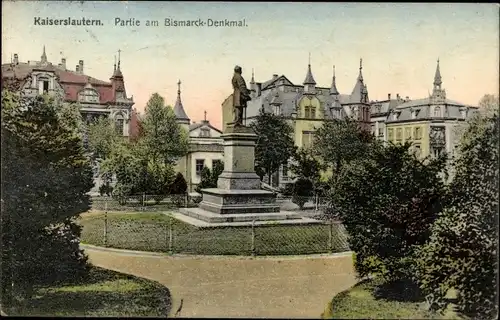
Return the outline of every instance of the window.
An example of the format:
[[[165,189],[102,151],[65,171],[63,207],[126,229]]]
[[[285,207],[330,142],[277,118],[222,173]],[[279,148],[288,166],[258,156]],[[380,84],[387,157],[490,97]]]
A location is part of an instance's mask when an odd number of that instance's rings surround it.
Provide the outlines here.
[[[281,115],[281,106],[279,105],[275,105],[275,111],[274,109],[275,115]]]
[[[392,116],[393,120],[397,120],[399,116],[400,115],[396,112],[394,113],[393,114],[393,118]]]
[[[282,165],[281,176],[282,180],[286,181],[287,179],[288,181],[288,166],[286,163]]]
[[[302,146],[304,147],[308,147],[312,146],[314,132],[310,131],[303,131],[302,138]]]
[[[460,112],[463,119],[466,119],[467,115],[467,110],[465,109],[461,109]]]
[[[401,128],[397,128],[396,131],[396,140],[400,141],[401,139],[402,141],[402,130]]]
[[[117,133],[117,134],[122,135],[123,135],[123,131],[124,121],[123,119],[119,119],[115,120],[115,129]]]
[[[393,129],[391,128],[389,129],[388,130],[388,140],[391,141],[392,141],[394,137],[393,133]]]
[[[306,119],[309,119],[311,116],[311,107],[307,106],[304,109],[304,114]]]
[[[310,118],[315,119],[316,117],[316,109],[315,107],[311,107],[311,114]]]
[[[376,129],[375,124],[372,124],[371,126],[371,130],[372,134],[376,134]]]
[[[384,133],[383,128],[379,128],[378,131],[378,136],[383,136]]]
[[[438,107],[435,107],[434,112],[434,117],[440,117],[441,115],[441,109],[438,105]]]
[[[48,93],[49,89],[49,79],[45,78],[46,77],[42,77],[38,79],[39,93],[40,94]]]
[[[419,113],[419,110],[413,110],[411,111],[412,119],[416,119]]]
[[[81,102],[95,103],[99,102],[99,94],[93,89],[85,89],[78,94],[78,100]]]
[[[210,129],[206,128],[202,128],[200,131],[200,135],[198,136],[203,137],[210,137]]]
[[[444,149],[439,147],[435,147],[434,149],[433,147],[433,151],[432,154],[434,158],[437,158],[444,153]]]
[[[195,171],[196,169],[196,175],[201,175],[201,173],[204,167],[204,164],[205,160],[203,159],[196,159],[196,166]]]
[[[421,135],[422,135],[421,129],[420,127],[416,127],[415,129],[414,127],[414,137],[416,140],[420,140],[421,139]]]
[[[411,138],[411,128],[405,128],[405,140],[410,140]]]

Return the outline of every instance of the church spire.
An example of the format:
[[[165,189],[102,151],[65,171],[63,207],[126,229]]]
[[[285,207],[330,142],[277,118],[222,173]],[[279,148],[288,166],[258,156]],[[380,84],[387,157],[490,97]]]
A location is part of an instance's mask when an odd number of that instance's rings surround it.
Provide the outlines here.
[[[47,63],[47,57],[45,48],[45,44],[43,47],[43,52],[41,58],[41,63]]]
[[[442,84],[442,80],[440,70],[439,59],[438,57],[437,64],[437,65],[434,78],[434,87],[440,89]]]
[[[336,86],[336,80],[335,69],[335,65],[333,65],[333,75],[332,82],[330,90],[330,94],[333,95],[338,95],[339,93]]]
[[[362,58],[360,58],[360,62],[359,73],[358,79],[362,82],[363,81],[362,68]]]
[[[174,113],[176,117],[176,118],[179,122],[183,122],[189,124],[190,120],[185,111],[182,103],[181,96],[181,80],[179,80],[177,84],[178,86],[177,95],[177,99],[174,108]]]
[[[116,54],[115,57],[115,64],[114,69],[113,78],[118,78],[123,77],[123,75],[120,68],[121,60],[121,50],[118,50],[118,63],[116,66]]]
[[[311,67],[311,56],[309,52],[308,70],[307,71],[306,77],[303,83],[305,85],[316,85],[316,83],[312,74]]]

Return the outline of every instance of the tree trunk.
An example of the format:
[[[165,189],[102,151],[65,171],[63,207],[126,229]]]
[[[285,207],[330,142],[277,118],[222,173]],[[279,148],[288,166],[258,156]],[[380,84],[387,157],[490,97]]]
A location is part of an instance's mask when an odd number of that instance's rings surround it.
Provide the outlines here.
[[[268,170],[268,174],[267,172],[268,176],[268,183],[271,187],[272,175],[271,171],[269,168]]]

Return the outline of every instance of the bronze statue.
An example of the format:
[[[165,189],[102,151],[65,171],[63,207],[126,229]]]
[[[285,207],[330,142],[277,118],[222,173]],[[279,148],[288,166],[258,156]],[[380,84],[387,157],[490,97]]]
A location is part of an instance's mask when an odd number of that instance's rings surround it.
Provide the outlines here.
[[[247,87],[244,79],[241,74],[242,74],[242,68],[239,66],[235,66],[234,70],[234,74],[232,79],[233,91],[233,105],[234,119],[231,124],[234,126],[243,126],[244,111],[247,106],[247,102],[251,100],[250,92]]]

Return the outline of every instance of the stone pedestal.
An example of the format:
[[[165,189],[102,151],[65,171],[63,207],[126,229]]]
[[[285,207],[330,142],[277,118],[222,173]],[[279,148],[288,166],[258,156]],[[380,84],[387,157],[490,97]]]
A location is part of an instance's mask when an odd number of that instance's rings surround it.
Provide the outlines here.
[[[180,208],[180,213],[186,217],[188,222],[197,221],[214,225],[228,223],[239,223],[255,221],[264,221],[287,222],[296,221],[300,223],[311,223],[312,219],[306,219],[294,212],[280,211],[280,207],[276,202],[276,196],[273,192],[261,189],[260,177],[255,172],[254,168],[255,152],[255,145],[258,137],[250,127],[242,126],[237,127],[229,126],[221,137],[224,141],[224,170],[218,178],[217,188],[202,189],[202,200],[198,208]]]
[[[217,188],[206,189],[202,189],[203,199],[199,207],[204,210],[219,214],[238,214],[279,212],[280,208],[276,203],[275,195],[271,192],[260,189],[260,178],[255,172],[254,168],[255,152],[255,147],[257,136],[250,127],[242,126],[238,127],[228,127],[225,133],[221,136],[224,141],[224,170],[218,178]]]

